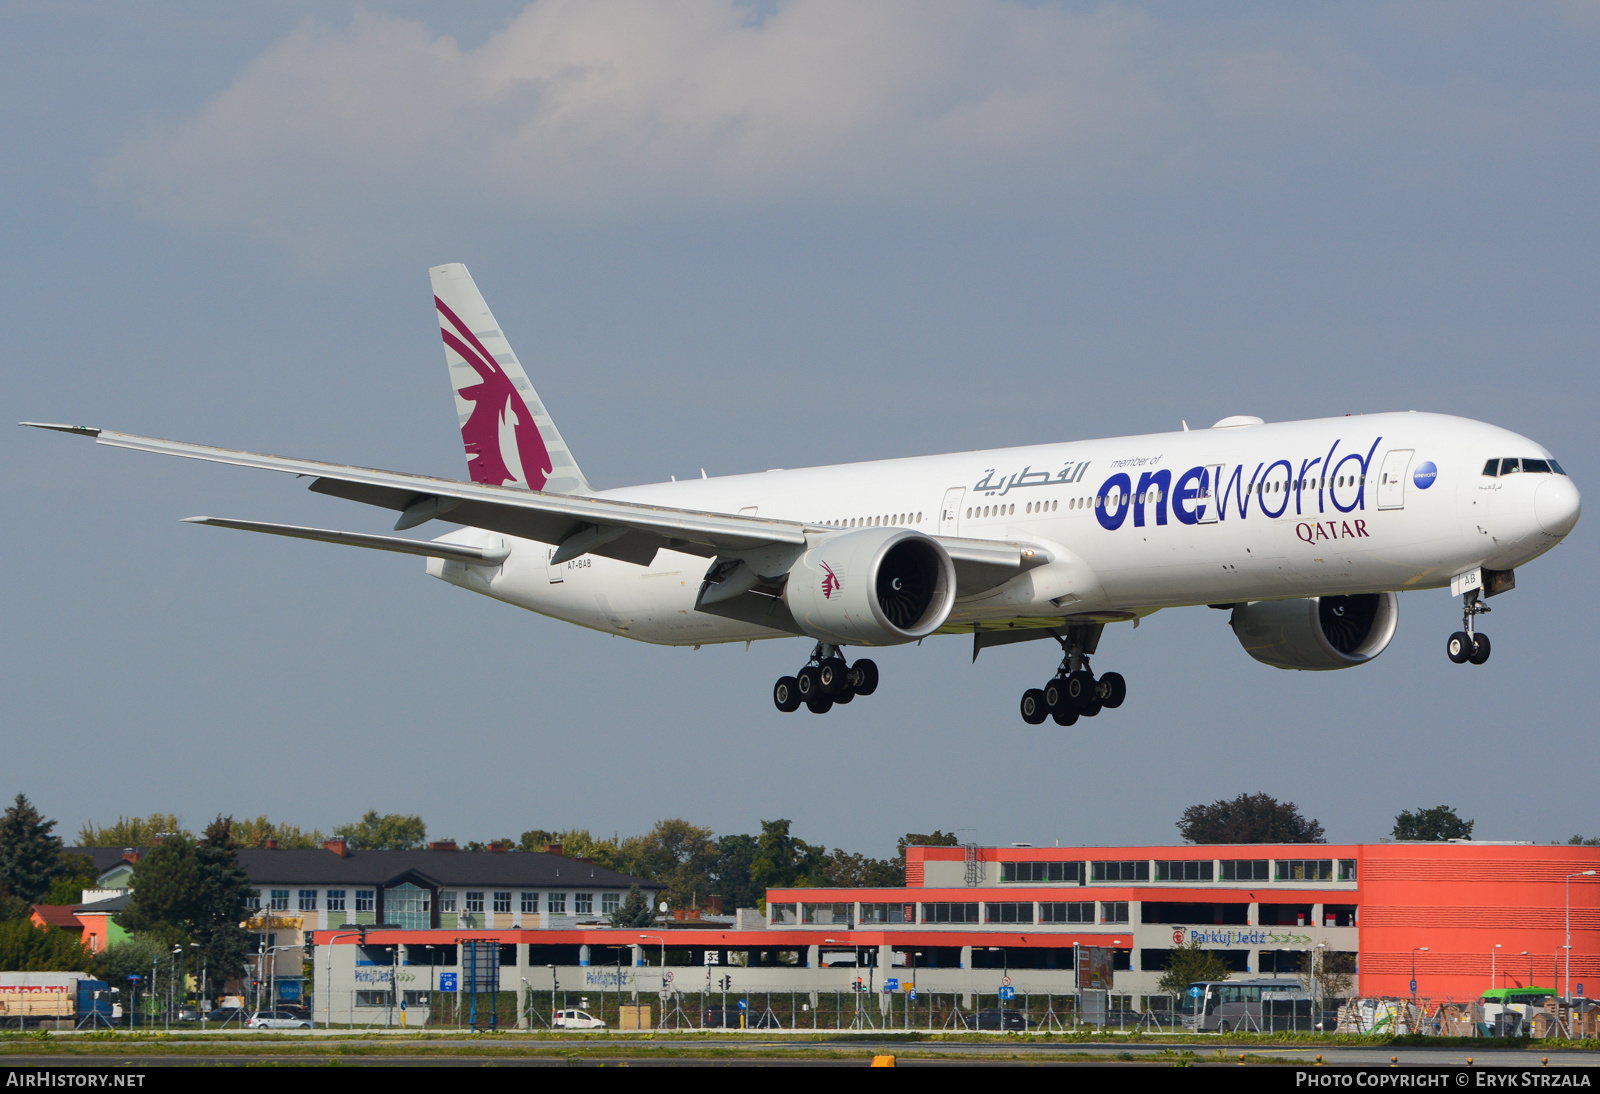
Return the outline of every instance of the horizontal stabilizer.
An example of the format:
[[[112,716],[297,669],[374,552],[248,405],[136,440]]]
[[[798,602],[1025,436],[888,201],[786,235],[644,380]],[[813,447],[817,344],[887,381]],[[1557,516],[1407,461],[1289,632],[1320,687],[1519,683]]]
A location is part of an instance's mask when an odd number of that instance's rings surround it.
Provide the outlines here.
[[[504,546],[488,549],[430,541],[420,541],[403,538],[225,518],[197,517],[184,518],[184,522],[258,532],[420,556],[496,566],[509,557],[510,549]]]

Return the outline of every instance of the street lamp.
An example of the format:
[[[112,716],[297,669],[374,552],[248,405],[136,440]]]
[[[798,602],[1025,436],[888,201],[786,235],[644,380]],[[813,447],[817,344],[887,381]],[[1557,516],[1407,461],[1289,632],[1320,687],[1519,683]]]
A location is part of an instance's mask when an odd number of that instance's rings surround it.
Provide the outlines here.
[[[1570,881],[1573,876],[1595,876],[1597,871],[1592,869],[1567,875],[1565,880],[1566,888],[1566,936],[1565,940],[1566,962],[1566,990],[1563,996],[1570,1000],[1571,994],[1570,960],[1571,942],[1570,919]]]
[[[1496,964],[1496,951],[1503,945],[1496,943],[1491,951],[1491,989],[1498,987],[1495,970]]]
[[[558,985],[557,978],[556,967],[553,963],[547,965],[552,977],[551,998],[551,1008],[548,1026],[553,1029],[556,1012],[556,996]]]
[[[169,984],[169,1001],[166,1022],[167,1031],[170,1032],[171,1012],[176,1007],[177,999],[182,996],[178,989],[176,983],[178,972],[178,961],[183,953],[183,946],[175,945],[172,951],[172,956],[169,962],[171,970],[171,978]]]
[[[1430,947],[1415,947],[1412,951],[1412,965],[1411,978],[1412,998],[1414,1003],[1416,998],[1416,968],[1415,957],[1418,952],[1428,952]]]

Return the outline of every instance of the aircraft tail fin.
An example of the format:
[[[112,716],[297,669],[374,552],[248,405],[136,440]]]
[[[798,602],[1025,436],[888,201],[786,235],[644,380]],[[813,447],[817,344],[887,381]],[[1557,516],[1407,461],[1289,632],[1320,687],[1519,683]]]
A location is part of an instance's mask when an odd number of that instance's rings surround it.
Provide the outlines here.
[[[589,494],[593,492],[463,263],[452,263],[431,268],[429,272],[471,479],[476,482],[567,494]]]

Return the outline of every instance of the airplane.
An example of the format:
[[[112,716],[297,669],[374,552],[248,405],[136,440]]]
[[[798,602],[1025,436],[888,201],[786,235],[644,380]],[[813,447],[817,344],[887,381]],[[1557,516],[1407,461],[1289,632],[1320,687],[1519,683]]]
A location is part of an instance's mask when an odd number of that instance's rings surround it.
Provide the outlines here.
[[[1055,640],[1062,658],[1052,678],[1020,697],[1024,722],[1069,725],[1123,705],[1128,686],[1120,672],[1093,673],[1090,663],[1107,624],[1133,623],[1163,608],[1198,606],[1227,610],[1232,631],[1252,659],[1284,670],[1338,670],[1365,664],[1385,650],[1397,629],[1399,591],[1448,588],[1461,599],[1462,625],[1445,643],[1452,663],[1483,665],[1492,647],[1476,623],[1490,599],[1515,587],[1515,571],[1560,543],[1580,519],[1580,493],[1547,448],[1508,430],[1462,417],[1410,411],[1273,423],[1236,414],[1203,429],[724,476],[597,491],[587,480],[464,264],[429,270],[467,462],[466,481],[254,453],[56,423],[19,423],[93,438],[98,444],[311,477],[310,490],[397,512],[396,533],[439,519],[461,527],[430,540],[200,515],[188,522],[422,556],[432,577],[559,620],[645,642],[679,646],[804,636],[814,644],[804,665],[772,688],[777,710],[821,713],[875,692],[880,673],[869,657],[847,661],[846,650],[917,643],[934,635],[970,635],[974,650],[1034,640]]]

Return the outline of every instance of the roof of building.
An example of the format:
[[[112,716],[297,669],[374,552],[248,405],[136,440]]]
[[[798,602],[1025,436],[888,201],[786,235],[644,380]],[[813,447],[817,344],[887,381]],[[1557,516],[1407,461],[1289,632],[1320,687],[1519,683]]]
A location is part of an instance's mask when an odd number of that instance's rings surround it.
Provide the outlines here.
[[[75,916],[73,905],[32,904],[32,916],[48,926],[65,928],[76,931],[81,930],[82,925]]]
[[[634,884],[651,891],[665,888],[660,883],[614,871],[579,858],[546,853],[445,850],[377,851],[350,850],[344,855],[320,849],[239,849],[237,859],[253,883],[295,885],[363,884],[384,885],[409,873],[438,886],[465,886],[541,888],[593,885],[598,888],[626,888]],[[89,856],[102,873],[123,861],[122,848],[84,848],[71,850]]]
[[[118,896],[74,907],[76,913],[84,915],[92,915],[111,914],[122,910],[130,903],[132,895],[130,890]]]

